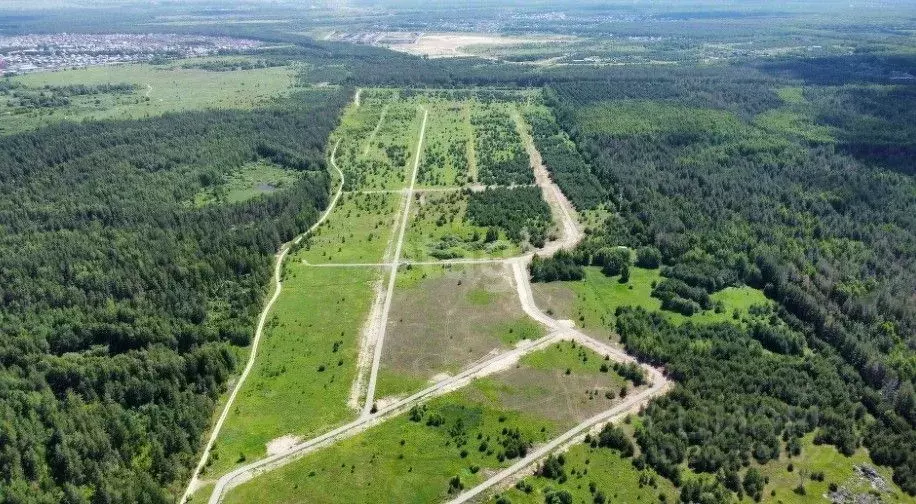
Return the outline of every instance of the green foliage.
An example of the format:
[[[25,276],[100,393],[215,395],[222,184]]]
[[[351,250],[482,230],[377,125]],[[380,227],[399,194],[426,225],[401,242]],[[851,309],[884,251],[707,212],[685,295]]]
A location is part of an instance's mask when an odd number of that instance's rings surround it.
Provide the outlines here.
[[[636,434],[646,463],[676,483],[681,477],[680,463],[686,462],[694,472],[715,473],[723,468],[738,467],[752,459],[762,463],[776,459],[782,450],[781,439],[797,438],[816,429],[830,431],[830,442],[856,444],[862,423],[857,420],[854,390],[847,374],[841,375],[828,359],[817,356],[799,357],[766,352],[751,336],[751,331],[730,324],[673,326],[663,318],[640,309],[619,309],[617,320],[618,331],[629,352],[654,364],[664,364],[669,376],[679,385],[667,396],[655,401],[645,410],[646,420]],[[732,377],[741,376],[738,387]]]
[[[744,490],[754,501],[758,502],[762,499],[762,494],[765,483],[764,478],[756,468],[750,468],[746,472],[742,482],[742,487]]]
[[[631,457],[634,453],[634,447],[628,436],[618,427],[611,424],[606,424],[602,429],[594,442],[595,446],[609,448],[619,451],[622,457]]]
[[[592,172],[590,166],[578,151],[575,145],[561,129],[549,113],[538,113],[532,112],[525,115],[532,128],[532,136],[545,164],[549,170],[554,181],[577,209],[581,211],[591,209],[604,202],[607,193]]]
[[[636,252],[636,259],[635,264],[640,267],[650,269],[658,268],[661,264],[662,259],[660,250],[653,246],[644,246],[638,248]]]
[[[517,185],[532,184],[534,180],[528,157],[522,145],[515,123],[506,111],[500,108],[490,107],[488,108],[475,108],[471,115],[471,123],[474,133],[478,175],[478,181],[486,186],[499,185]]]
[[[809,348],[827,358],[839,358],[833,364],[877,422],[851,436],[848,428],[828,428],[822,436],[850,450],[861,437],[877,462],[895,466],[895,479],[908,493],[916,493],[916,457],[900,449],[916,437],[916,409],[910,407],[909,389],[901,385],[916,380],[911,364],[916,313],[911,294],[916,288],[916,255],[907,252],[916,247],[916,185],[907,174],[912,108],[899,105],[911,102],[912,86],[846,86],[840,89],[823,86],[852,81],[887,83],[912,57],[855,55],[804,61],[780,61],[762,67],[779,78],[788,73],[807,80],[802,96],[808,103],[789,104],[816,124],[832,128],[837,144],[818,144],[759,127],[750,121],[755,115],[777,107],[781,101],[772,91],[747,94],[768,80],[751,70],[741,79],[730,70],[709,68],[702,86],[686,71],[648,85],[640,97],[631,80],[618,84],[597,83],[555,84],[547,96],[559,122],[584,154],[601,183],[609,190],[609,205],[620,210],[586,238],[581,248],[591,251],[609,245],[657,247],[670,281],[655,293],[664,297],[668,308],[692,314],[706,302],[706,294],[743,283],[760,288],[780,305],[773,322],[785,321],[794,333],[803,333]],[[756,334],[773,352],[800,353],[800,336],[761,331]]]
[[[498,227],[504,230],[509,238],[517,242],[527,242],[536,247],[542,247],[547,238],[547,228],[551,221],[550,209],[546,202],[542,199],[540,189],[536,187],[525,187],[505,188],[499,187],[477,192],[471,192],[468,199],[467,216],[472,224],[485,227]]]
[[[529,269],[533,282],[543,282],[581,280],[584,276],[584,270],[582,266],[577,263],[573,255],[567,251],[561,250],[552,256],[545,258],[535,255],[529,265]]]
[[[5,467],[0,486],[28,490],[29,500],[64,501],[77,494],[90,494],[100,502],[172,501],[167,489],[186,477],[215,402],[236,364],[230,344],[247,345],[270,273],[276,247],[312,223],[327,200],[329,180],[323,170],[325,142],[348,95],[344,92],[309,96],[310,100],[286,103],[283,110],[187,113],[140,121],[64,124],[0,139],[0,225],[5,233],[0,249],[2,331],[0,369],[4,383],[1,414],[6,440],[0,447]],[[224,173],[258,157],[257,145],[265,138],[285,147],[317,170],[304,173],[285,190],[235,205],[213,205],[199,209],[189,204],[206,172]]]

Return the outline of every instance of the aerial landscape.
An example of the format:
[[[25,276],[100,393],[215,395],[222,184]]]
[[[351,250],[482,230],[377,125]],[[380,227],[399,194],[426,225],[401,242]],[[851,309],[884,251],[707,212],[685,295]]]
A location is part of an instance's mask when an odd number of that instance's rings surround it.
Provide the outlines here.
[[[7,0],[0,10],[0,503],[150,503],[454,503],[520,504],[916,503],[916,2],[909,0],[460,1],[265,1]]]

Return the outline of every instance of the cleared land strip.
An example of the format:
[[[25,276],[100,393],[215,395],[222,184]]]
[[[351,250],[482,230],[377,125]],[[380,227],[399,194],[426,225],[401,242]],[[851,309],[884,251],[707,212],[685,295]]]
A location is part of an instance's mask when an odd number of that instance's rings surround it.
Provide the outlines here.
[[[463,259],[450,259],[423,261],[400,261],[396,263],[392,262],[366,263],[325,263],[313,264],[303,260],[303,264],[314,267],[329,267],[333,268],[338,267],[370,267],[374,268],[379,267],[390,267],[396,264],[400,266],[412,265],[416,266],[425,265],[458,265],[491,264],[506,263],[519,258],[498,259],[476,258],[467,258]]]
[[[480,362],[456,375],[432,385],[408,397],[381,409],[374,415],[362,416],[356,420],[315,438],[299,443],[284,451],[239,468],[221,477],[217,482],[209,500],[209,504],[218,504],[226,491],[263,473],[280,467],[300,457],[341,440],[348,438],[401,413],[422,402],[456,390],[468,384],[472,380],[512,367],[526,354],[542,349],[562,338],[563,332],[555,331],[537,340],[521,343],[514,349]]]
[[[562,238],[547,244],[537,253],[541,256],[550,256],[561,249],[572,249],[582,238],[582,232],[578,223],[575,209],[557,185],[553,182],[531,135],[527,124],[517,110],[513,110],[512,116],[518,132],[522,139],[529,157],[529,162],[535,176],[536,185],[541,188],[543,198],[550,206],[553,217],[559,221]]]
[[[496,185],[470,184],[471,185],[459,186],[427,187],[414,188],[413,193],[458,192],[468,190],[472,192],[482,192],[489,189],[506,188],[510,189],[528,187],[535,187],[539,184],[520,184]],[[406,189],[370,189],[346,191],[344,193],[365,194],[404,193],[408,190]]]
[[[261,311],[252,341],[248,360],[229,396],[225,405],[211,431],[209,439],[192,475],[191,479],[179,503],[184,504],[196,489],[199,482],[199,476],[209,457],[213,446],[228,415],[232,404],[254,365],[257,352],[269,312],[280,295],[282,289],[281,274],[283,262],[290,249],[290,243],[285,243],[281,247],[276,256],[274,271],[274,288],[272,296]],[[331,152],[330,159],[331,165],[337,173],[339,178],[339,185],[330,203],[315,223],[306,231],[295,238],[292,243],[299,244],[304,236],[318,228],[327,218],[334,209],[341,195],[345,180],[344,175],[336,163],[336,153],[340,143],[339,138]]]
[[[521,342],[516,348],[477,363],[458,374],[434,384],[406,398],[380,409],[374,414],[369,414],[374,398],[374,379],[377,375],[382,346],[381,336],[375,343],[375,357],[370,377],[371,391],[367,391],[363,414],[356,420],[315,438],[297,444],[284,451],[236,469],[219,478],[209,499],[209,504],[218,504],[226,491],[263,473],[275,469],[311,452],[352,436],[397,415],[420,403],[467,385],[471,380],[510,368],[523,356],[562,339],[570,339],[620,362],[636,362],[634,358],[619,349],[593,339],[575,329],[571,322],[554,319],[540,310],[535,303],[526,268],[534,253],[507,259],[472,259],[447,261],[401,262],[400,255],[410,203],[412,199],[428,112],[425,110],[418,149],[396,248],[392,262],[384,263],[313,265],[334,267],[389,266],[391,271],[383,316],[387,320],[397,269],[401,264],[447,264],[485,262],[510,263],[521,306],[528,316],[550,329],[549,334],[535,341]],[[670,385],[661,370],[642,364],[642,368],[648,373],[652,386],[610,409],[594,416],[538,448],[525,458],[457,497],[454,502],[466,502],[477,497],[488,489],[517,474],[551,452],[568,446],[591,429],[637,410],[650,399],[665,392]],[[547,255],[560,249],[574,247],[582,237],[572,206],[559,189],[549,178],[529,135],[524,135],[534,171],[543,170],[536,179],[555,215],[561,219],[561,231],[563,236],[535,253]]]
[[[362,416],[371,415],[374,404],[374,397],[388,317],[392,300],[395,282],[406,230],[410,216],[410,209],[420,161],[428,116],[428,110],[424,108],[424,113],[410,180],[410,184],[405,195],[405,203],[402,213],[399,233],[396,243],[388,285],[385,295],[385,300],[377,328],[378,333],[374,343],[374,354],[366,390],[365,402],[363,407]]]

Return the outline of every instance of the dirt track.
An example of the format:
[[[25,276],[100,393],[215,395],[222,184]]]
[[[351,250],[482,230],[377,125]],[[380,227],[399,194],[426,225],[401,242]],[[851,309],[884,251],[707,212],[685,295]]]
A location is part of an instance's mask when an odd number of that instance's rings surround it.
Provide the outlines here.
[[[271,297],[260,313],[257,326],[252,341],[248,360],[245,367],[236,382],[219,417],[214,425],[204,450],[193,473],[190,481],[180,501],[183,504],[198,487],[200,473],[205,465],[224,422],[237,395],[253,367],[259,345],[268,314],[281,293],[282,288],[281,275],[283,262],[289,251],[291,244],[299,244],[303,237],[318,228],[327,218],[336,206],[341,195],[345,180],[343,173],[336,164],[336,153],[340,143],[338,139],[331,152],[330,159],[331,164],[338,174],[339,178],[339,184],[336,192],[330,203],[317,221],[307,230],[298,236],[290,243],[286,243],[282,245],[276,256],[274,271],[274,280],[275,286]]]
[[[382,309],[375,329],[379,331],[374,342],[374,355],[362,413],[356,420],[315,438],[292,445],[283,451],[234,470],[217,480],[209,504],[218,504],[228,490],[265,472],[275,469],[316,450],[360,433],[423,402],[467,385],[471,380],[510,368],[523,356],[560,340],[573,340],[618,362],[636,362],[633,358],[620,349],[595,340],[574,328],[571,323],[551,318],[536,306],[528,276],[527,266],[534,254],[549,255],[561,249],[572,248],[582,239],[582,233],[575,218],[575,210],[556,185],[552,182],[537,150],[520,117],[518,125],[530,157],[537,181],[559,225],[560,237],[539,250],[521,257],[483,261],[490,262],[503,262],[511,265],[513,278],[521,307],[528,316],[548,328],[549,334],[535,341],[523,342],[513,349],[476,363],[455,376],[444,379],[408,397],[382,407],[371,414],[376,380],[390,305],[413,193],[428,112],[424,111],[423,123],[409,189],[405,193],[406,199],[392,261],[378,264],[346,264],[324,265],[341,267],[388,266],[391,271]],[[660,370],[643,364],[652,385],[609,409],[590,418],[558,437],[532,451],[528,456],[460,495],[451,502],[462,503],[474,499],[490,488],[517,474],[551,452],[569,445],[591,429],[636,411],[652,398],[667,391],[669,384]],[[434,264],[444,264],[448,261],[435,261]],[[245,372],[254,360],[252,355]],[[279,276],[277,276],[277,294],[279,290]],[[214,432],[208,450],[215,438]],[[463,262],[473,264],[474,259]],[[206,452],[200,464],[205,462]]]

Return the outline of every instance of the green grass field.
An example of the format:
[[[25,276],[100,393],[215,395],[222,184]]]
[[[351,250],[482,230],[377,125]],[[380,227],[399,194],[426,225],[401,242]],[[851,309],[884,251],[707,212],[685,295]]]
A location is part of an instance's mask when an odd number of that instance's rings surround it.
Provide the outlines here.
[[[847,457],[840,453],[832,445],[814,445],[812,441],[814,436],[810,434],[802,439],[802,450],[800,456],[790,458],[785,456],[762,466],[756,465],[761,474],[769,479],[769,483],[765,486],[762,501],[775,503],[792,504],[810,502],[827,493],[831,483],[846,489],[853,495],[863,494],[868,495],[875,491],[870,482],[855,472],[855,466],[863,464],[876,470],[887,486],[887,491],[877,491],[883,502],[915,503],[916,499],[905,494],[892,481],[890,468],[877,466],[871,461],[865,449],[860,447],[852,456]],[[803,482],[806,495],[801,495],[793,491]],[[816,473],[823,473],[824,477],[823,481],[815,481],[810,476]],[[754,502],[749,498],[745,497],[742,502]],[[791,463],[792,471],[787,470]]]
[[[248,482],[231,491],[224,502],[230,503],[243,502],[287,503],[307,501],[321,503],[380,502],[426,503],[446,500],[449,495],[449,480],[457,475],[465,489],[481,481],[494,469],[508,465],[512,460],[500,460],[505,429],[518,429],[523,438],[536,444],[547,441],[585,416],[610,407],[612,401],[602,396],[590,400],[587,391],[618,388],[624,381],[617,374],[599,372],[600,355],[564,344],[537,352],[545,356],[520,363],[518,367],[474,382],[466,388],[428,402],[420,421],[412,421],[409,414],[403,414],[352,438],[343,441]],[[567,353],[580,362],[584,354],[592,364],[566,374]],[[429,419],[441,417],[441,425],[429,425]]]
[[[287,265],[283,290],[272,311],[254,367],[235,402],[215,446],[212,466],[205,471],[204,478],[214,477],[244,461],[249,462],[266,455],[265,445],[273,439],[289,434],[307,437],[322,431],[355,415],[345,403],[355,376],[360,331],[372,300],[372,284],[380,274],[374,269],[315,268],[292,262]]]
[[[564,483],[538,476],[531,476],[524,478],[524,483],[530,486],[531,490],[527,493],[514,487],[494,494],[487,502],[494,502],[501,496],[509,499],[512,504],[544,504],[546,494],[552,491],[565,490],[571,494],[575,503],[590,503],[595,502],[591,487],[594,483],[595,490],[603,493],[609,503],[652,504],[660,501],[660,496],[664,495],[667,502],[676,502],[677,491],[669,481],[656,475],[653,470],[638,471],[633,467],[631,459],[621,457],[618,451],[605,448],[592,448],[584,444],[577,444],[570,448],[564,455],[566,461],[564,465],[568,478]]]
[[[286,94],[294,87],[296,70],[291,67],[276,67],[260,69],[216,72],[193,68],[183,68],[194,59],[173,61],[165,65],[129,64],[35,73],[14,77],[12,81],[26,86],[26,90],[39,91],[45,86],[120,84],[135,85],[132,93],[104,93],[72,97],[67,106],[23,110],[13,105],[12,99],[0,95],[0,133],[13,133],[63,121],[80,121],[86,119],[133,119],[159,115],[170,112],[212,108],[246,109],[265,104],[278,97]]]
[[[203,189],[195,195],[195,205],[200,206],[216,203],[235,203],[245,201],[263,194],[267,194],[283,188],[295,181],[300,175],[300,173],[263,160],[245,164],[237,170],[230,173],[218,182]]]
[[[707,310],[689,317],[661,309],[661,301],[651,296],[653,282],[661,281],[660,271],[631,267],[629,283],[621,284],[618,276],[607,277],[596,267],[587,267],[585,280],[576,282],[534,283],[532,287],[539,306],[555,317],[573,320],[575,324],[596,338],[617,338],[613,334],[615,320],[614,313],[620,306],[638,306],[650,311],[658,311],[675,324],[691,321],[695,323],[711,323],[736,320],[733,314],[737,311],[739,320],[746,314],[749,307],[755,304],[770,304],[761,291],[748,287],[730,287],[709,296],[714,303],[721,302],[723,307],[722,311]]]
[[[423,160],[418,170],[417,187],[461,187],[470,182],[470,164],[469,157],[472,152],[473,139],[468,118],[472,106],[471,102],[460,102],[446,101],[444,102],[433,102],[428,105],[430,112],[427,129]]]
[[[634,387],[612,369],[612,362],[605,361],[604,357],[573,342],[560,342],[526,356],[513,368],[479,380],[469,394],[476,393],[487,399],[493,405],[547,418],[555,422],[564,430],[614,406],[622,400],[620,392],[624,387],[631,391]]]
[[[421,127],[423,114],[419,106],[411,102],[396,101],[388,105],[383,117],[381,108],[377,114],[368,115],[375,118],[374,122],[363,119],[360,131],[369,133],[361,137],[359,148],[351,152],[350,156],[337,163],[346,174],[348,190],[377,190],[402,189],[408,185]],[[344,129],[341,134],[346,135],[348,130]]]
[[[504,428],[518,429],[524,438],[542,442],[558,433],[550,421],[510,411],[503,411],[469,399],[463,390],[429,402],[421,422],[411,421],[408,414],[403,414],[363,433],[265,474],[230,491],[225,500],[227,504],[256,502],[277,504],[298,502],[323,503],[388,502],[424,504],[448,499],[451,478],[457,476],[465,488],[481,481],[489,470],[508,465],[512,460],[499,461],[498,456],[502,449],[499,442]],[[442,418],[443,424],[438,426],[426,425],[431,417]],[[486,442],[486,447],[482,452],[479,447]]]
[[[294,262],[304,260],[312,264],[333,263],[373,263],[381,261],[392,237],[397,209],[401,201],[401,195],[393,193],[349,193],[341,196],[335,209],[323,223],[311,234],[302,241],[301,246],[291,258]]]

